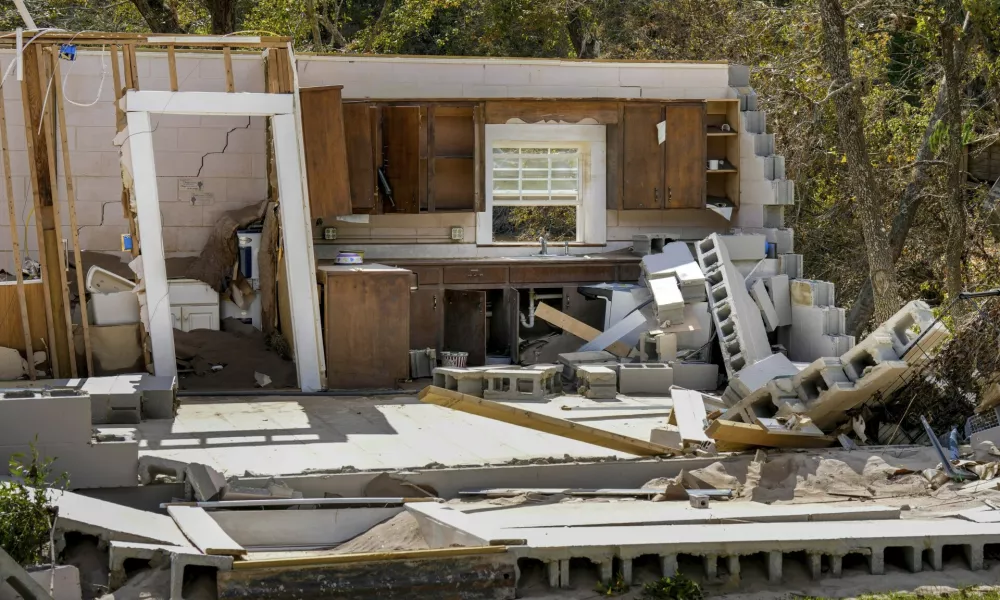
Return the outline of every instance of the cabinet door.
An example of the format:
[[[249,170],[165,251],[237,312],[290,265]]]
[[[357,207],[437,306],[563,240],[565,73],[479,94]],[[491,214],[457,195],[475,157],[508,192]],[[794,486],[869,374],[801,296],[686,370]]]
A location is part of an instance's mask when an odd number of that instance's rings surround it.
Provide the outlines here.
[[[341,86],[324,87],[300,89],[303,142],[311,215],[314,221],[352,214],[350,182],[341,97]]]
[[[219,330],[218,318],[219,316],[217,307],[203,306],[186,306],[181,308],[181,317],[184,331],[190,331],[200,329]]]
[[[382,108],[382,134],[384,150],[384,170],[392,191],[391,199],[383,194],[383,212],[418,213],[420,206],[420,147],[421,129],[420,106],[387,106]]]
[[[411,291],[410,300],[410,349],[436,348],[439,352],[442,348],[440,340],[440,335],[442,322],[441,317],[444,308],[443,303],[443,290],[438,288],[428,288]]]
[[[667,190],[667,208],[704,208],[706,203],[707,138],[705,122],[705,104],[671,104],[666,106],[666,165],[665,186]]]
[[[466,290],[445,290],[444,336],[443,351],[455,351],[468,352],[468,366],[485,365],[486,355],[486,292]]]
[[[347,153],[352,211],[356,213],[369,213],[376,207],[377,191],[376,186],[374,128],[373,120],[375,111],[368,103],[350,103],[343,106],[344,126]]]
[[[664,151],[658,140],[656,124],[662,121],[662,106],[658,104],[631,104],[625,106],[623,113],[624,129],[622,139],[623,178],[622,207],[626,209],[644,209],[661,208],[663,204],[663,179]]]

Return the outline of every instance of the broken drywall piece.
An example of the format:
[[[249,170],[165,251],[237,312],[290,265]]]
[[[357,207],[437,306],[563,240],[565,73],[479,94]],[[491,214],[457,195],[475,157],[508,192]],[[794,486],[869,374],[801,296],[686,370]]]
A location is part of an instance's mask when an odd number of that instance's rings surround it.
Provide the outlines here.
[[[16,349],[0,347],[0,380],[15,380],[20,379],[25,375],[25,371],[22,357]]]
[[[778,326],[784,326],[791,325],[792,321],[790,287],[789,277],[785,274],[781,274],[765,279],[765,284],[778,317]]]
[[[698,444],[710,441],[704,432],[707,425],[707,414],[704,401],[700,392],[676,387],[670,388],[670,394],[673,401],[673,408],[669,420],[669,424],[676,424],[680,430],[680,434],[684,442],[690,444]]]
[[[649,325],[646,315],[640,310],[637,310],[632,313],[607,330],[603,332],[594,339],[581,347],[578,352],[598,351],[607,349],[624,337],[643,327],[648,327]]]

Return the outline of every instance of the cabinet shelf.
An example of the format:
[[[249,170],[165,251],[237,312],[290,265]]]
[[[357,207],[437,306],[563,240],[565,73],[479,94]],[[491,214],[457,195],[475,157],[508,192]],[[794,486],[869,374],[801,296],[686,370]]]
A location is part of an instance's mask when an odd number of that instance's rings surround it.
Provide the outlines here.
[[[709,126],[707,129],[707,136],[712,137],[722,137],[737,136],[738,132],[734,130],[727,131],[723,131],[720,127],[716,126]]]
[[[706,169],[706,174],[733,174],[739,171],[734,167],[728,167],[726,168],[722,168],[713,170],[711,169]]]

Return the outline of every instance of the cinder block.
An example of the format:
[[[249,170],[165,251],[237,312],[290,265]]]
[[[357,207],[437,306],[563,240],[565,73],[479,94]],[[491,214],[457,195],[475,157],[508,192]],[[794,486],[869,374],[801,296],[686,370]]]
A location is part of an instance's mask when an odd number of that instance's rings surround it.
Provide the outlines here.
[[[23,390],[10,389],[0,392],[0,445],[25,445],[35,442],[42,444],[88,444],[92,435],[91,418],[91,400],[87,393],[75,389]]]
[[[776,312],[778,320],[778,326],[784,326],[791,325],[792,321],[791,307],[790,284],[789,278],[786,274],[781,274],[765,279],[764,282]]]
[[[749,87],[750,71],[748,67],[743,65],[734,65],[730,64],[728,68],[729,74],[729,85],[732,87]]]
[[[141,407],[142,417],[146,419],[172,419],[175,414],[175,407],[177,388],[177,379],[173,376],[155,376],[147,374],[143,374],[139,384],[139,389],[141,397]]]
[[[560,368],[554,365],[536,365],[529,369],[492,369],[484,372],[483,377],[485,384],[482,396],[487,399],[520,399],[527,398],[540,399],[546,395],[558,392],[558,376]]]
[[[40,457],[55,459],[51,469],[54,478],[65,472],[69,477],[69,489],[78,489],[112,487],[133,487],[138,485],[138,441],[110,441],[108,442],[74,443],[48,443],[35,445]],[[31,456],[30,444],[0,446],[0,460],[5,465],[15,453]]]
[[[718,387],[718,365],[711,363],[679,362],[671,363],[674,386],[693,390],[715,392]]]
[[[480,370],[446,367],[438,367],[433,370],[433,385],[477,397],[483,397],[485,384],[484,371]]]
[[[843,364],[839,358],[827,357],[821,357],[811,363],[804,369],[792,377],[792,383],[802,401],[808,406],[816,402],[825,392],[842,384],[849,384],[850,380],[844,370]]]
[[[894,349],[892,337],[883,330],[878,329],[861,342],[843,354],[840,358],[845,372],[852,382],[862,378],[867,371],[884,362],[891,361],[897,361],[901,359]]]
[[[684,321],[684,299],[679,288],[677,281],[674,277],[665,277],[649,281],[649,287],[653,295],[656,311],[657,321],[664,324],[678,323]]]
[[[622,364],[619,371],[619,391],[623,394],[648,394],[667,395],[673,382],[673,373],[671,367],[662,363],[632,363],[630,364]]]
[[[800,279],[790,280],[790,293],[792,306],[805,306],[826,307],[835,305],[835,285],[831,282],[818,280]]]
[[[585,397],[593,399],[615,399],[617,395],[617,376],[614,370],[601,366],[579,366],[576,371],[578,392]]]
[[[770,356],[744,369],[729,379],[728,389],[732,389],[739,399],[745,398],[765,385],[770,381],[777,378],[790,377],[797,375],[800,371],[787,357],[779,353]]]
[[[201,502],[215,501],[221,499],[226,490],[227,484],[225,477],[212,467],[199,463],[190,463],[185,470],[185,480],[191,487],[195,500]]]
[[[692,331],[676,332],[678,349],[685,350],[691,350],[700,348],[706,345],[711,337],[713,325],[708,303],[706,302],[696,302],[687,304],[687,310],[693,313],[697,320],[699,329]]]
[[[152,483],[158,475],[167,475],[179,482],[185,481],[188,463],[150,455],[144,455],[139,457],[138,464],[139,480],[141,485],[148,485]]]
[[[773,331],[780,325],[778,316],[775,308],[767,291],[764,281],[761,279],[757,279],[752,286],[750,290],[751,295],[760,310],[765,326],[768,331]]]
[[[778,205],[767,205],[763,207],[764,215],[763,226],[770,228],[784,228],[784,206]]]
[[[803,258],[801,254],[778,254],[780,272],[788,276],[790,280],[799,279],[803,277]]]
[[[164,567],[169,564],[171,572],[170,600],[183,600],[183,585],[186,567],[192,566],[212,568],[223,571],[232,570],[233,556],[205,555],[193,547],[185,547],[113,541],[110,546],[109,556],[110,570],[109,583],[119,585],[125,581],[125,562],[130,559],[149,561],[152,567]]]
[[[742,235],[731,235],[719,236],[719,238],[726,248],[731,261],[752,260],[756,261],[765,258],[766,254],[766,239],[764,235],[754,234],[744,234]]]

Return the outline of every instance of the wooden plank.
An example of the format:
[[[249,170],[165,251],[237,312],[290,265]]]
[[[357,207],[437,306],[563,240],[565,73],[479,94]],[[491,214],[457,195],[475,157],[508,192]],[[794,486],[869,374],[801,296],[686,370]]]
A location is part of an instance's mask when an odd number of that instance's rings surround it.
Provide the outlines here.
[[[434,141],[435,133],[434,122],[435,106],[420,106],[419,118],[418,143],[419,162],[418,167],[418,199],[420,212],[432,212],[435,204],[435,199],[432,188],[434,175]]]
[[[131,89],[137,91],[141,90],[140,86],[138,68],[138,62],[136,54],[136,44],[129,44],[127,47],[129,52],[132,69],[132,76]]]
[[[188,539],[205,554],[210,555],[243,556],[248,552],[233,540],[203,508],[184,506],[168,506],[167,512]]]
[[[79,231],[76,207],[76,199],[67,130],[68,130],[63,99],[58,49],[53,47],[50,55],[52,63],[55,98],[53,99],[61,141],[63,168],[67,197],[69,220],[76,275],[78,299],[80,307],[87,372],[90,376],[95,376],[86,296],[85,277],[79,239]]]
[[[663,185],[663,148],[658,142],[656,126],[662,119],[662,106],[658,104],[626,105],[623,115],[622,162],[623,183],[621,203],[622,209],[654,209],[662,207],[664,194]]]
[[[170,81],[170,87],[171,91],[179,91],[177,68],[176,65],[176,57],[175,46],[171,44],[167,46],[168,65],[168,69]]]
[[[485,102],[485,123],[490,124],[505,124],[511,119],[519,119],[527,123],[548,122],[553,121],[563,123],[578,123],[585,119],[594,119],[599,124],[618,123],[618,114],[617,101],[577,100],[553,99],[555,100],[511,100],[489,101]]]
[[[676,105],[668,104],[665,109],[666,130],[664,187],[667,191],[666,208],[704,208],[706,199],[707,138],[705,134],[705,104]]]
[[[32,335],[25,286],[22,271],[23,258],[21,253],[10,160],[8,133],[6,119],[5,104],[2,91],[0,91],[0,153],[2,153],[2,165],[13,254],[13,269],[16,275],[16,295],[19,306],[20,324],[24,345],[24,351],[29,364],[33,366],[33,352]],[[0,323],[0,337],[8,337],[15,333],[16,324],[7,325]],[[18,349],[18,345],[13,345],[7,340],[2,340],[0,346]],[[35,381],[37,371],[33,368],[29,368],[29,378]],[[0,314],[7,315],[6,306],[0,305]],[[20,339],[14,336],[14,344],[18,343]],[[39,285],[38,292],[43,291]]]
[[[61,332],[55,317],[60,311],[59,301],[52,293],[52,281],[59,277],[58,268],[52,269],[50,264],[49,247],[46,243],[45,224],[46,214],[51,221],[51,212],[41,210],[44,202],[52,203],[44,138],[39,137],[33,125],[41,120],[41,83],[38,61],[30,59],[39,48],[26,49],[24,64],[24,78],[22,82],[22,104],[24,115],[26,140],[39,259],[45,303],[48,345],[48,359],[54,376],[67,376],[68,370],[63,370],[70,360],[69,348],[62,349],[65,332]]]
[[[26,313],[20,311],[20,294],[16,282],[0,282],[0,347],[12,348],[29,355],[36,350],[46,350],[46,327],[45,310],[46,302],[42,282],[38,280],[23,281],[23,290]],[[31,352],[28,351],[28,336],[31,342]],[[25,314],[27,318],[27,328],[24,320]]]
[[[539,318],[587,342],[593,341],[600,335],[600,331],[543,303],[537,303],[535,315]],[[607,351],[620,357],[627,357],[631,352],[631,348],[621,342],[615,342],[608,347]]]
[[[614,450],[642,456],[654,456],[680,453],[677,449],[591,427],[577,422],[573,422],[483,399],[433,386],[428,386],[421,391],[418,397],[423,402],[456,410],[587,443]]]
[[[231,48],[227,46],[223,48],[223,54],[226,79],[226,91],[230,93],[235,92],[234,79],[232,60]]]
[[[349,166],[345,136],[344,119],[341,107],[341,86],[330,86],[319,88],[300,88],[300,102],[307,183],[308,183],[310,214],[314,221],[318,219],[331,220],[338,216],[344,216],[352,214]]]
[[[110,47],[110,54],[112,70],[113,87],[115,103],[117,131],[122,131],[126,126],[126,120],[125,111],[122,109],[120,101],[123,95],[122,76],[119,62],[118,49],[118,45],[112,44]]]
[[[758,425],[742,423],[717,419],[711,423],[705,431],[706,435],[718,443],[723,442],[728,447],[740,447],[811,448],[828,447],[837,443],[836,437],[830,436],[824,436],[789,434],[775,434]]]
[[[710,441],[705,432],[705,424],[707,413],[700,392],[673,387],[670,392],[674,403],[669,422],[674,423],[678,426],[683,441],[697,444]]]
[[[69,291],[67,257],[62,232],[62,225],[60,201],[58,195],[58,181],[53,124],[54,111],[52,98],[43,101],[44,110],[42,114],[43,128],[48,165],[51,190],[51,209],[52,221],[51,228],[46,226],[46,244],[51,244],[57,257],[58,273],[58,285],[61,296],[63,317],[65,321],[65,335],[69,370],[72,377],[78,377],[77,362],[75,356],[75,347]],[[48,62],[49,55],[39,51],[37,55],[46,97],[50,92],[47,85],[51,75],[51,66]],[[59,318],[54,313],[54,319]]]

